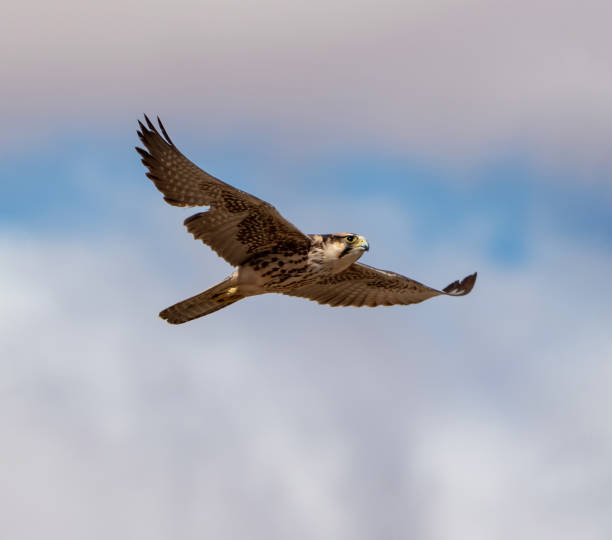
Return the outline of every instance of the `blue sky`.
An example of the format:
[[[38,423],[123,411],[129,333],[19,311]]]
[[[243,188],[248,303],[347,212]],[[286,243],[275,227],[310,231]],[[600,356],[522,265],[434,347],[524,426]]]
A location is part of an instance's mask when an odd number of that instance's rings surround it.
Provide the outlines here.
[[[331,200],[348,200],[367,205],[369,198],[398,202],[411,219],[411,234],[416,244],[444,241],[458,224],[475,219],[483,221],[490,235],[486,242],[471,247],[484,250],[486,255],[500,264],[520,264],[529,261],[530,233],[533,228],[549,227],[559,235],[607,250],[612,242],[612,221],[610,193],[604,177],[585,179],[586,187],[573,185],[564,177],[554,178],[546,171],[538,171],[526,158],[514,157],[474,166],[469,172],[455,171],[435,162],[365,153],[356,149],[333,156],[302,156],[299,161],[270,156],[274,148],[262,148],[256,139],[229,142],[204,151],[200,161],[211,160],[209,170],[253,192],[266,189],[281,202],[291,203],[297,189],[301,199],[315,205],[321,191]],[[126,228],[139,209],[116,200],[143,197],[154,198],[149,185],[140,178],[142,171],[132,149],[136,137],[128,131],[120,136],[91,137],[85,131],[77,137],[62,136],[59,141],[36,148],[35,156],[25,151],[3,159],[1,172],[6,184],[1,216],[5,225],[27,231],[42,228],[49,233],[56,231],[96,234],[120,223]]]
[[[1,108],[5,124],[0,155],[0,252],[5,314],[0,320],[0,423],[0,500],[7,516],[1,527],[12,538],[126,538],[405,539],[497,538],[607,540],[612,533],[612,431],[609,420],[612,347],[609,278],[612,272],[612,101],[608,4],[399,2],[215,3],[146,4],[109,2],[97,6],[63,0],[50,11],[42,1],[15,8],[0,44],[11,52]],[[232,271],[227,264],[185,232],[182,220],[197,210],[170,208],[147,178],[136,152],[136,121],[144,113],[161,116],[177,147],[207,171],[268,201],[306,232],[354,231],[366,236],[372,248],[363,261],[439,287],[476,270],[480,273],[474,291],[465,298],[437,298],[417,306],[370,309],[335,309],[275,294],[248,299],[191,324],[173,327],[156,318],[160,309],[211,286]]]

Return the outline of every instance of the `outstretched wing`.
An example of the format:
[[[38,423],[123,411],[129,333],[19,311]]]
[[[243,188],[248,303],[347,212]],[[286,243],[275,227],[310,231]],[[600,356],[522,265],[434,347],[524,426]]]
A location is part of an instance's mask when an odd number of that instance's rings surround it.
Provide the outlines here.
[[[455,281],[442,290],[436,290],[399,274],[374,268],[360,263],[355,263],[343,271],[324,278],[312,284],[284,293],[289,295],[302,297],[333,306],[364,306],[374,307],[379,305],[414,304],[439,295],[461,296],[467,294],[471,291],[476,280],[476,272],[460,281]]]
[[[145,115],[146,126],[140,122],[138,134],[146,149],[136,148],[148,170],[147,177],[151,179],[169,204],[177,206],[210,206],[210,210],[190,216],[184,222],[189,232],[197,239],[201,240],[234,266],[240,265],[253,254],[279,244],[288,251],[307,251],[311,243],[310,239],[280,215],[272,205],[215,178],[198,167],[181,153],[172,142],[158,117],[161,134]]]

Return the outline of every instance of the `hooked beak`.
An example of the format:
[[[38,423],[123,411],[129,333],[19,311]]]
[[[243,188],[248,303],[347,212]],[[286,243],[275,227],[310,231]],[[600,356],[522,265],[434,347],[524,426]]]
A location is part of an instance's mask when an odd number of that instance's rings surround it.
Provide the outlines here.
[[[359,245],[359,248],[363,250],[364,251],[368,251],[369,249],[369,245],[367,241],[367,240],[364,239]]]

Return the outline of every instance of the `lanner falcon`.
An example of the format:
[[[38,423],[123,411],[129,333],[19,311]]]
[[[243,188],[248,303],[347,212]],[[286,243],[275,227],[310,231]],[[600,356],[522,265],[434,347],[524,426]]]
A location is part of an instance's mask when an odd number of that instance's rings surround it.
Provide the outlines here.
[[[158,118],[161,134],[145,115],[146,126],[140,121],[138,135],[146,149],[136,148],[148,170],[146,175],[163,195],[166,202],[175,206],[210,206],[209,210],[187,218],[184,223],[195,239],[201,240],[237,269],[232,275],[210,289],[165,309],[158,315],[171,324],[180,324],[212,313],[246,297],[267,293],[278,293],[305,298],[333,306],[373,306],[418,303],[438,295],[461,296],[471,292],[476,279],[475,273],[440,290],[431,288],[399,274],[378,269],[356,262],[370,246],[363,236],[353,233],[323,234],[304,234],[288,221],[270,204],[217,179],[196,166],[177,149]]]

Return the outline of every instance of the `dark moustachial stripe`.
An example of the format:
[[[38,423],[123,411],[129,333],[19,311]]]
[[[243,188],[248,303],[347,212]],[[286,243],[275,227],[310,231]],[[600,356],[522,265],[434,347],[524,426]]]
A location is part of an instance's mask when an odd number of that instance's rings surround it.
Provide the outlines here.
[[[341,258],[346,255],[346,254],[352,250],[352,246],[351,245],[347,245],[340,254],[339,257],[340,258]]]

